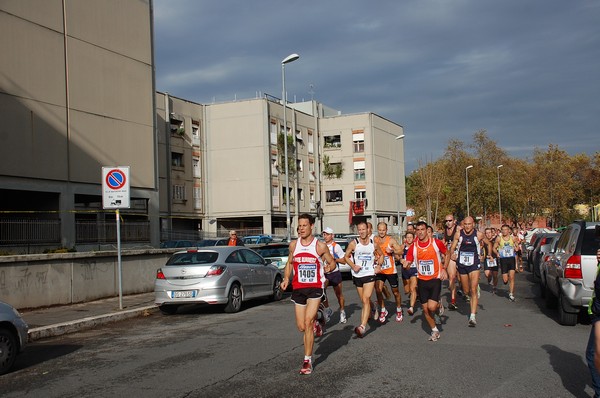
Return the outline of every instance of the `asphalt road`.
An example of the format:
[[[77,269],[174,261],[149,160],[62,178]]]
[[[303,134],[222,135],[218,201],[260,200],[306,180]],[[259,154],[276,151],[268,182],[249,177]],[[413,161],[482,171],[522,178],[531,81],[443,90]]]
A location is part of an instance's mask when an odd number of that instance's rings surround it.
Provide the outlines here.
[[[345,325],[335,323],[339,318],[336,312],[325,335],[317,340],[314,357],[315,367],[311,376],[297,374],[303,358],[302,336],[295,328],[292,305],[287,296],[280,302],[254,302],[236,314],[225,314],[215,308],[193,307],[170,317],[158,313],[92,330],[35,342],[17,361],[17,370],[0,378],[0,397],[42,396],[47,397],[284,397],[301,396],[338,397],[573,397],[592,396],[591,381],[584,357],[590,326],[585,324],[569,327],[558,325],[555,311],[547,310],[529,273],[517,274],[517,301],[512,303],[503,294],[494,297],[483,284],[477,328],[467,328],[468,305],[461,302],[459,311],[447,311],[443,318],[442,339],[431,343],[423,326],[421,311],[401,323],[391,320],[382,326],[373,322],[364,339],[354,338],[353,331],[359,316],[356,293],[350,281],[344,281],[349,322]]]

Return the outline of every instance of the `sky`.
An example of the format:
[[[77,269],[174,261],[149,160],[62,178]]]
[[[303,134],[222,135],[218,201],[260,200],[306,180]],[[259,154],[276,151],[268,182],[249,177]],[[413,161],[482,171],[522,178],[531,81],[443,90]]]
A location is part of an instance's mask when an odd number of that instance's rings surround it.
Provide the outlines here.
[[[376,1],[324,0],[154,0],[154,19],[156,82],[158,91],[203,104],[253,98],[263,93],[282,98],[281,61],[293,52],[300,55],[299,60],[286,65],[286,89],[289,101],[316,100],[345,114],[372,112],[405,127],[404,152],[407,174],[417,168],[419,163],[442,156],[450,138],[470,143],[475,132],[482,130],[512,157],[531,159],[534,148],[546,149],[552,143],[571,154],[582,153],[592,154],[600,149],[600,0],[382,0]]]

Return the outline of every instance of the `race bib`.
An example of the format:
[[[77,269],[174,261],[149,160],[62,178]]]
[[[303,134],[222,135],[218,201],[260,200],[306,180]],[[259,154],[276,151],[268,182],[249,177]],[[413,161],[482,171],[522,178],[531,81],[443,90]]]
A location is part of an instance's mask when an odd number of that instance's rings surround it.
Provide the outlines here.
[[[298,283],[308,284],[317,283],[317,264],[300,264],[298,267]]]
[[[500,251],[500,253],[501,257],[506,258],[515,256],[514,255],[514,250],[513,246],[503,246]]]
[[[418,264],[419,266],[418,272],[422,275],[426,276],[430,276],[434,274],[434,260],[419,260]]]
[[[381,268],[382,270],[389,269],[392,267],[391,262],[391,260],[389,256],[384,256],[384,260],[382,265]]]
[[[493,268],[497,267],[497,264],[496,259],[486,259],[488,268]]]
[[[460,265],[466,266],[470,266],[474,264],[474,260],[475,254],[474,252],[460,252],[460,257],[459,261]]]
[[[367,271],[373,269],[373,257],[372,255],[364,254],[360,254],[357,256],[357,260],[356,264],[361,266],[362,270]]]

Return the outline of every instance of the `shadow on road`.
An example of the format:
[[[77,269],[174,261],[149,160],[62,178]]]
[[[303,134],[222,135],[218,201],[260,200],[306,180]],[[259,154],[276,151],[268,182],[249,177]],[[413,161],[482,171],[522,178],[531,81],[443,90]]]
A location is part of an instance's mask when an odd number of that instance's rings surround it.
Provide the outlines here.
[[[583,377],[581,375],[589,375],[589,370],[586,364],[580,355],[564,351],[553,345],[542,345],[542,348],[548,353],[550,361],[554,371],[561,379],[564,388],[576,397],[590,397],[584,390],[588,384],[593,391],[591,384],[591,376]]]
[[[13,371],[17,371],[38,365],[44,362],[68,355],[82,348],[82,345],[63,345],[65,344],[58,345],[39,343],[32,343],[27,346],[26,350],[22,354],[18,356]]]

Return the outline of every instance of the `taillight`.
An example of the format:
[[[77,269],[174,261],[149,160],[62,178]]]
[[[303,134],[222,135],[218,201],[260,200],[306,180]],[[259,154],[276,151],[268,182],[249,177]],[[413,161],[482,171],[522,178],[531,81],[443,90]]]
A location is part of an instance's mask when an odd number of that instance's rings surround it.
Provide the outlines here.
[[[543,262],[547,262],[550,256],[549,255],[545,255],[547,256],[544,256]]]
[[[210,276],[217,276],[223,274],[226,268],[225,266],[221,265],[213,265],[209,270],[206,275],[207,277]]]
[[[582,279],[581,260],[581,255],[572,255],[567,261],[564,272],[564,277],[572,279]]]
[[[546,244],[547,240],[547,238],[542,238],[541,243],[540,241],[540,246],[542,246]]]
[[[161,269],[159,269],[157,270],[156,279],[160,279],[165,280],[166,278],[164,274]]]

